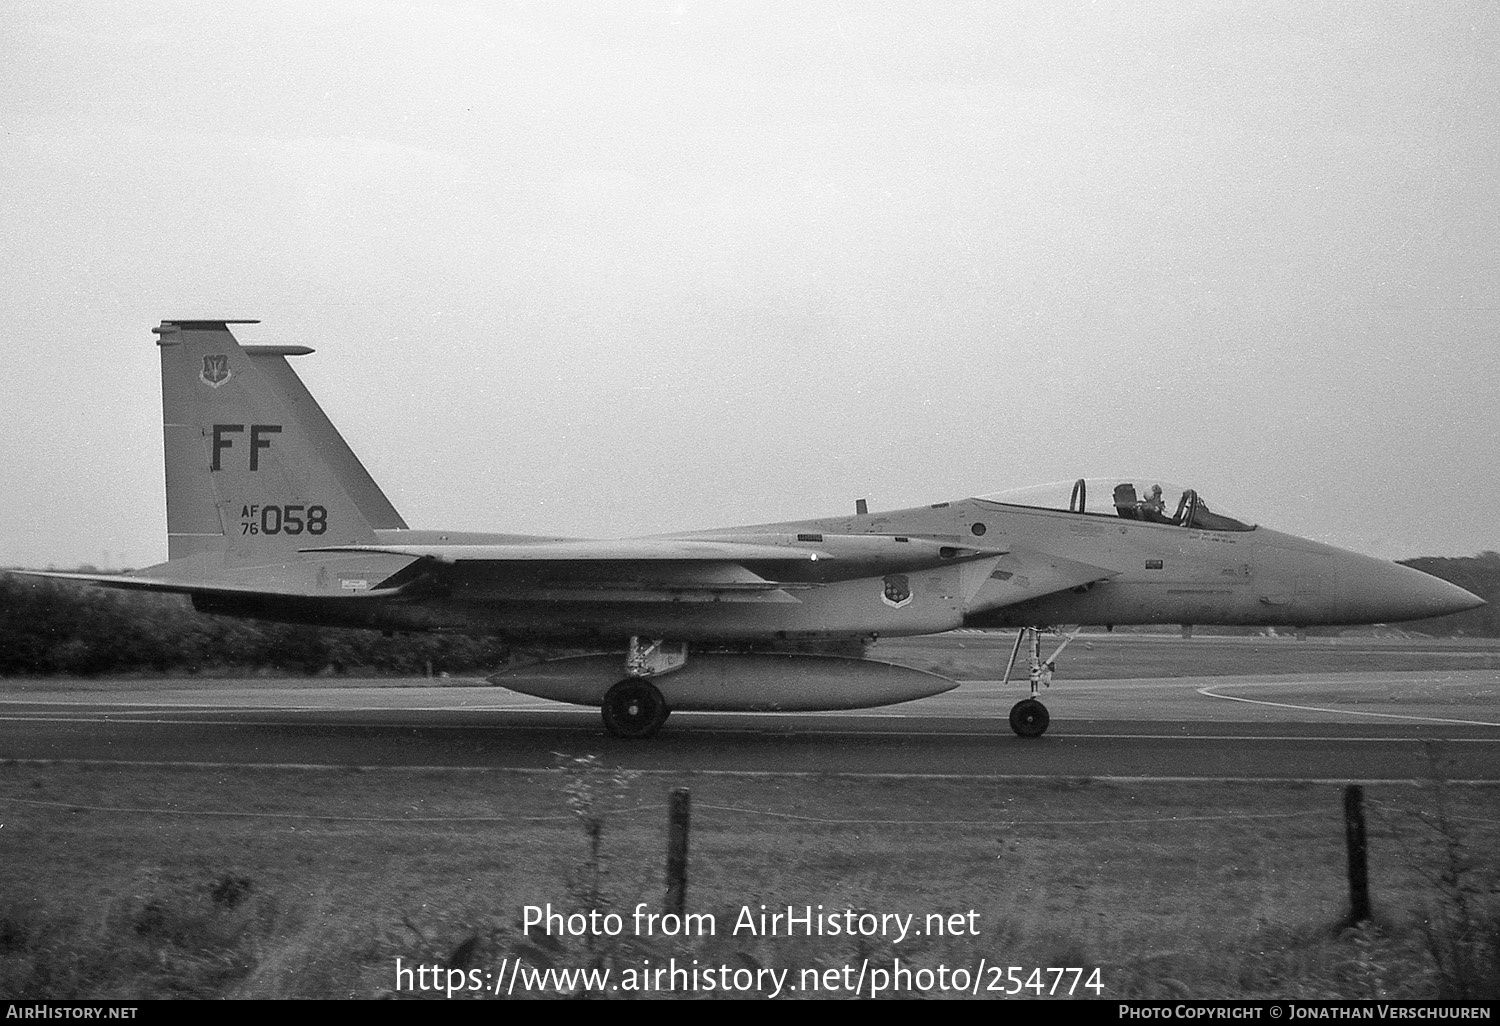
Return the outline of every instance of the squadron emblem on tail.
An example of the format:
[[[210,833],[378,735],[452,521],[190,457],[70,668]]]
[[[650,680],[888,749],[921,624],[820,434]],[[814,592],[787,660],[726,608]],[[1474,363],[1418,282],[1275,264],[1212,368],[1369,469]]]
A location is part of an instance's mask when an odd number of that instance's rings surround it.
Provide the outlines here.
[[[232,376],[227,355],[204,355],[203,360],[203,367],[199,379],[212,387],[217,388],[226,383]]]

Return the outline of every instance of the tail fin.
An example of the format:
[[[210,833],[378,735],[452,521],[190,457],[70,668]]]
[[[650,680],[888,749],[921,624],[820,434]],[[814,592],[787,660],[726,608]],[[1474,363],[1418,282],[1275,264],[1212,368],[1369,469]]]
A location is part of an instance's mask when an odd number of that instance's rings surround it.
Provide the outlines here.
[[[368,475],[341,440],[329,459],[328,435],[338,436],[320,409],[316,419],[299,410],[273,365],[242,350],[227,325],[251,321],[165,321],[156,329],[161,349],[169,559],[216,551],[240,563],[280,561],[307,547],[375,543],[372,523],[351,494]],[[291,379],[296,378],[281,356],[305,350],[289,347],[269,349]],[[390,504],[370,480],[374,492],[387,509]],[[298,390],[318,409],[298,380]],[[343,454],[359,469],[351,470]]]

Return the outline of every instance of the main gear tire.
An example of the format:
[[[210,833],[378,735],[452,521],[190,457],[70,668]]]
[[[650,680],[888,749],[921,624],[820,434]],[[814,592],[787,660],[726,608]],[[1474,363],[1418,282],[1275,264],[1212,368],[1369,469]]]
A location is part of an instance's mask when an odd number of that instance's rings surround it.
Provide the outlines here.
[[[655,736],[671,712],[659,690],[646,679],[629,678],[613,685],[605,695],[601,710],[605,729],[613,736],[624,739],[643,739]]]

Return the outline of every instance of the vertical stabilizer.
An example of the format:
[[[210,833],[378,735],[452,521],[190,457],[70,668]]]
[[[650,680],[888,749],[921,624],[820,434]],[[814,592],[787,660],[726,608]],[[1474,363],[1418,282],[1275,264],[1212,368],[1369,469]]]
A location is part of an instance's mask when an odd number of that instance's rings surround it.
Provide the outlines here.
[[[317,427],[307,428],[280,388],[239,345],[227,326],[236,321],[164,321],[156,331],[161,349],[169,559],[220,551],[234,562],[244,564],[281,562],[305,547],[374,543],[372,527],[320,446]]]

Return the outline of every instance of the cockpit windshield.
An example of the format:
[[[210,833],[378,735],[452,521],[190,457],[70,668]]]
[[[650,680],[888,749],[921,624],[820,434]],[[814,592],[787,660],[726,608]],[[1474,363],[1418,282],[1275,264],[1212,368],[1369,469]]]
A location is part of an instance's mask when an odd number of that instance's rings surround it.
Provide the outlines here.
[[[981,496],[985,500],[1015,505],[1061,510],[1090,515],[1215,531],[1249,531],[1255,526],[1213,509],[1193,490],[1151,478],[1133,477],[1083,479],[1022,488]]]

